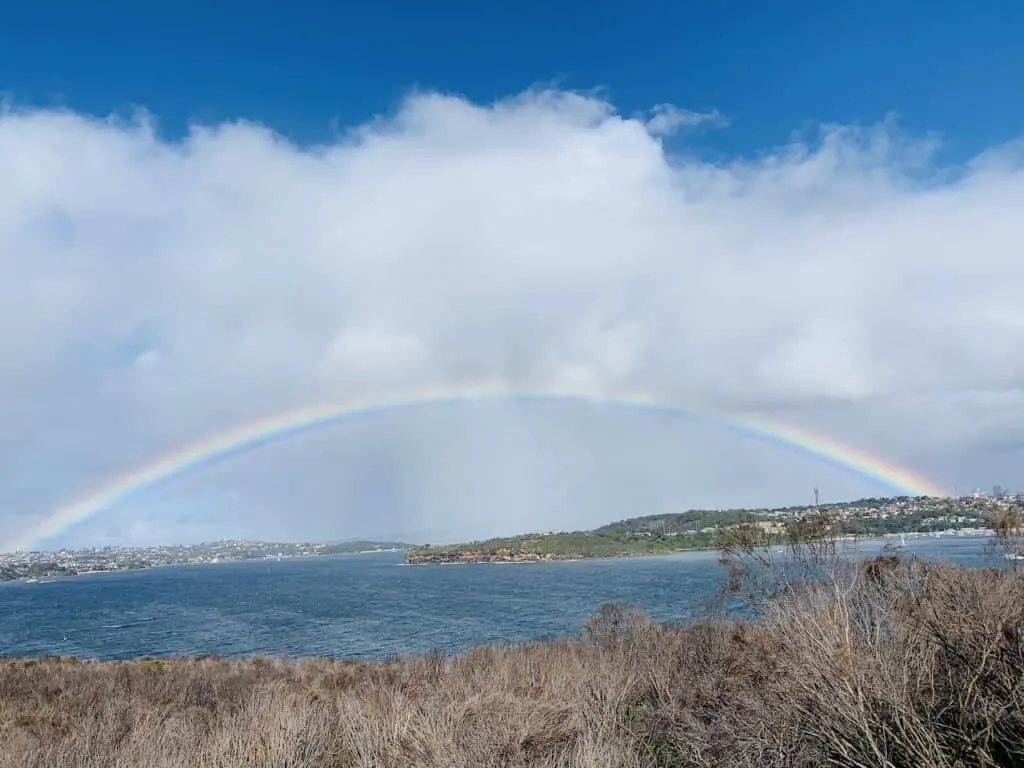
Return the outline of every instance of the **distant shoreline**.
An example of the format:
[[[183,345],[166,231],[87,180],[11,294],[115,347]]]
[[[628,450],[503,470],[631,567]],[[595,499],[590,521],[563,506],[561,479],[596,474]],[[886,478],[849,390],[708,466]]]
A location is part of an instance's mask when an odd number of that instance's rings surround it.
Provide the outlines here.
[[[278,545],[259,543],[248,543],[218,556],[188,556],[193,549],[205,546],[185,547],[125,548],[109,552],[90,550],[63,551],[61,559],[57,560],[54,552],[34,552],[0,556],[0,582],[40,583],[89,575],[135,572],[167,567],[197,565],[217,565],[231,563],[279,562],[323,557],[383,554],[395,554],[409,550],[409,545],[345,551],[333,551],[334,545],[297,545],[309,548],[296,553],[272,553],[267,550]],[[102,562],[110,563],[111,567],[96,567],[97,557]],[[75,560],[88,562],[87,566],[79,570]],[[119,558],[131,558],[128,563],[118,562]],[[256,553],[252,551],[254,547],[264,549]],[[147,563],[146,556],[155,558]],[[185,551],[185,556],[173,554]]]
[[[83,576],[88,576],[138,572],[158,568],[268,562],[279,562],[317,558],[365,555],[408,553],[412,547],[400,549],[365,550],[276,557],[259,557],[177,562],[163,562],[133,567],[85,570],[72,573],[49,573],[44,575],[0,578],[0,582],[23,583],[50,583]],[[546,557],[542,556],[528,556],[518,559],[491,558],[409,562],[408,559],[397,564],[404,566],[479,565],[531,565],[547,563],[566,563],[601,560],[613,560],[654,557],[670,557],[688,553],[703,553],[714,552],[719,548],[715,545],[666,550],[612,554],[578,554]],[[837,542],[848,541],[859,544],[876,541],[881,542],[904,537],[908,539],[966,537],[989,537],[995,534],[991,529],[952,529],[938,532],[919,531],[852,537],[840,537]],[[770,544],[766,548],[785,547],[785,544]],[[449,554],[455,550],[443,550]]]
[[[113,547],[0,554],[0,580],[33,581],[91,574],[142,570],[160,566],[285,559],[404,551],[407,565],[497,563],[508,564],[677,555],[683,552],[704,552],[718,549],[729,532],[750,524],[755,539],[770,547],[785,546],[791,534],[801,538],[801,526],[813,524],[835,533],[838,541],[848,536],[858,541],[934,535],[990,535],[990,521],[1000,515],[1020,513],[1024,507],[1024,496],[916,497],[876,497],[820,505],[751,509],[698,509],[628,518],[587,531],[546,531],[444,545],[416,545],[396,541],[354,540],[317,543],[226,540],[197,544],[142,547]]]
[[[790,540],[834,536],[836,540],[892,539],[897,536],[950,535],[964,531],[985,534],[993,518],[1018,511],[1024,503],[1024,497],[978,496],[953,498],[895,496],[866,498],[848,502],[767,509],[695,509],[629,518],[588,530],[534,532],[455,543],[409,547],[405,560],[408,564],[490,563],[544,562],[679,554],[679,552],[716,550],[736,535],[768,547],[785,546]]]
[[[575,554],[571,556],[527,556],[520,559],[507,559],[496,557],[480,559],[424,560],[413,562],[406,561],[400,564],[408,567],[422,566],[493,565],[530,565],[601,560],[613,560],[656,557],[668,557],[691,553],[705,553],[718,551],[719,546],[715,545],[697,547],[689,547],[672,550],[609,554]],[[910,539],[935,538],[981,538],[994,536],[992,529],[952,529],[938,532],[922,531],[878,535],[838,537],[834,540],[838,543],[848,543],[861,544],[875,542],[882,542],[903,537]],[[763,549],[788,548],[786,543],[764,545]],[[459,550],[450,549],[439,552],[441,556],[456,554]]]

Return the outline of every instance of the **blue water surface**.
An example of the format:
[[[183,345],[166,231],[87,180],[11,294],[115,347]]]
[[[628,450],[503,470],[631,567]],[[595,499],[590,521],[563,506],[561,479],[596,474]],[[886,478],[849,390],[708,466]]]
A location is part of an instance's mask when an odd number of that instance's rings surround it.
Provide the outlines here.
[[[712,602],[723,577],[714,552],[692,552],[666,556],[509,565],[402,566],[402,553],[388,553],[163,567],[142,571],[85,575],[38,583],[0,582],[0,655],[62,654],[105,659],[208,652],[243,657],[258,654],[376,658],[419,653],[434,649],[456,653],[473,644],[514,642],[576,633],[600,603],[612,601],[638,604],[659,621],[683,621],[701,615]],[[994,558],[983,537],[908,538],[906,552],[976,566]],[[860,554],[878,553],[883,543],[870,541],[857,547]]]

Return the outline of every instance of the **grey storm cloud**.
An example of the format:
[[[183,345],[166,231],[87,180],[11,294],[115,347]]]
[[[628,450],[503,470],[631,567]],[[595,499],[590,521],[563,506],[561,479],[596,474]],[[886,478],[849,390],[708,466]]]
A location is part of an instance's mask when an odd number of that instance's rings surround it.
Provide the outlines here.
[[[13,535],[57,505],[182,443],[276,411],[356,394],[501,381],[512,387],[606,393],[641,390],[667,402],[778,415],[912,465],[949,486],[998,482],[1012,487],[1024,434],[1024,257],[1024,143],[997,147],[956,168],[935,163],[935,138],[906,136],[892,120],[868,127],[823,126],[813,139],[714,164],[667,151],[661,136],[687,127],[727,125],[723,116],[658,105],[647,119],[625,117],[599,97],[544,89],[483,106],[437,93],[413,93],[391,114],[351,128],[330,145],[299,147],[257,123],[194,126],[182,139],[161,139],[152,117],[97,119],[66,111],[6,107],[0,116],[0,448],[6,476],[0,492],[0,535]],[[650,419],[614,419],[598,427],[569,413],[392,417],[257,452],[165,489],[158,503],[113,511],[79,531],[79,539],[196,536],[188,522],[204,515],[201,530],[270,536],[296,530],[311,536],[407,530],[478,534],[531,526],[582,525],[674,505],[790,501],[819,470],[764,446],[738,450],[735,437],[684,429],[669,433]],[[835,476],[836,494],[878,491],[868,482]]]

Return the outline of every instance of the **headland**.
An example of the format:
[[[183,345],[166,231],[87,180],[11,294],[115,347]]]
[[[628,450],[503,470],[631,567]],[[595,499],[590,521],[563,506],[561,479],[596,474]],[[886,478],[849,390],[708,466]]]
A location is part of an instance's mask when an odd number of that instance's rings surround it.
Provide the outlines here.
[[[873,538],[893,535],[987,530],[989,518],[1000,509],[1017,508],[1024,500],[1013,497],[969,496],[960,498],[912,497],[867,498],[847,502],[778,508],[715,510],[692,510],[630,518],[591,530],[568,532],[547,531],[447,545],[412,546],[406,552],[405,562],[409,565],[471,563],[524,563],[667,554],[685,551],[714,549],[720,545],[723,535],[735,526],[752,523],[760,528],[766,545],[785,542],[792,526],[811,515],[823,514],[831,518],[834,536]]]

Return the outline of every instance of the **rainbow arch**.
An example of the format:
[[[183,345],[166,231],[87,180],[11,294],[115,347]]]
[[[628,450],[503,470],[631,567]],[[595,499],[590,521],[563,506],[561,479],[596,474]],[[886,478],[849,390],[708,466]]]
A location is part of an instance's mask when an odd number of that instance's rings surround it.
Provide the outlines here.
[[[498,387],[477,387],[457,390],[423,390],[392,397],[365,397],[308,406],[249,421],[183,446],[117,476],[53,511],[4,545],[2,551],[21,551],[55,536],[103,510],[119,505],[155,486],[208,465],[303,433],[358,418],[404,410],[483,400],[563,401],[662,413],[707,422],[814,457],[880,483],[906,496],[944,496],[949,494],[937,484],[913,470],[862,449],[794,425],[752,415],[732,415],[669,404],[646,394],[602,396],[546,391],[516,390]]]

